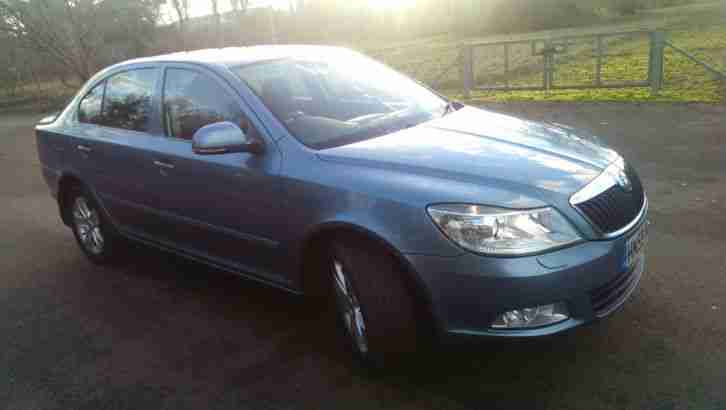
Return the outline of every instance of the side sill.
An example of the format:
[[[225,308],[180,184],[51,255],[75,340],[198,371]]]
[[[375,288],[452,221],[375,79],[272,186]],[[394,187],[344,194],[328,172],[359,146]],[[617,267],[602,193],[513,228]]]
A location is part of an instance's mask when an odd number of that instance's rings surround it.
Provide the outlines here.
[[[196,252],[179,248],[167,243],[163,243],[159,241],[131,231],[123,228],[118,230],[122,235],[130,240],[138,242],[179,256],[195,262],[201,263],[226,272],[234,274],[241,277],[297,295],[303,295],[303,292],[290,286],[288,283],[271,279],[278,276],[244,266],[239,265],[235,266],[224,262],[212,257]]]

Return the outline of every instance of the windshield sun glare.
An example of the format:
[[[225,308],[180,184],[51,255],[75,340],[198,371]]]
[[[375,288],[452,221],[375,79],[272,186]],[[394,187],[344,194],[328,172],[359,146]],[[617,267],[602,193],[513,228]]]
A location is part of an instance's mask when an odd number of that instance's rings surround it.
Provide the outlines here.
[[[425,87],[405,76],[383,65],[361,55],[349,52],[334,52],[329,55],[316,58],[289,58],[269,61],[233,68],[235,74],[244,81],[291,134],[307,146],[318,149],[332,147],[389,134],[405,128],[411,127],[445,114],[448,110],[447,101]]]

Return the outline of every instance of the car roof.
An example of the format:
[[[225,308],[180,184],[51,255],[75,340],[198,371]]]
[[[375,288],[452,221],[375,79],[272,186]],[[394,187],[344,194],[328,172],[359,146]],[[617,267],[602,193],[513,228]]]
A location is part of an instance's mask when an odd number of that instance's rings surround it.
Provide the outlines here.
[[[330,56],[353,53],[352,51],[343,47],[307,45],[262,45],[246,47],[232,47],[178,52],[150,57],[146,57],[125,61],[115,65],[115,67],[142,63],[175,62],[197,63],[213,65],[220,65],[229,67],[285,58]]]

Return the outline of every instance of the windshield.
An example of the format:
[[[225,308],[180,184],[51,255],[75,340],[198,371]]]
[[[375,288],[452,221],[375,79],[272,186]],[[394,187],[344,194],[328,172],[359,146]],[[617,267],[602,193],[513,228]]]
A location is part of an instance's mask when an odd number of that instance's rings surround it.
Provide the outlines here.
[[[233,70],[262,100],[267,107],[287,128],[289,132],[307,146],[318,149],[342,145],[387,134],[416,125],[447,113],[447,101],[414,81],[377,62],[358,54],[346,52],[329,56],[314,58],[286,58],[237,67]]]

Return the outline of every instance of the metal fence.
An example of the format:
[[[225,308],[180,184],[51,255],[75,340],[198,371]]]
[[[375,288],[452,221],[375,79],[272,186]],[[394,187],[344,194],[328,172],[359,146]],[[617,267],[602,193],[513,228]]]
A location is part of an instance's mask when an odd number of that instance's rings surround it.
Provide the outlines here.
[[[682,56],[705,70],[717,79],[726,79],[725,70],[716,68],[692,53],[670,41],[665,31],[629,31],[510,41],[469,43],[456,46],[444,44],[415,44],[371,52],[373,56],[435,88],[447,90],[461,90],[466,98],[474,91],[494,91],[586,89],[649,87],[653,94],[658,94],[663,87],[665,78],[666,51]]]
[[[650,39],[652,50],[659,39],[656,33],[634,31],[592,35],[574,36],[546,39],[468,44],[461,47],[462,59],[462,78],[465,94],[475,89],[508,91],[517,90],[545,90],[564,89],[646,87],[660,81],[662,70],[658,70],[658,53],[652,53],[651,58],[640,62],[641,67],[629,67],[627,76],[618,75],[618,61],[624,59],[632,60],[633,56],[642,52],[643,46]]]

